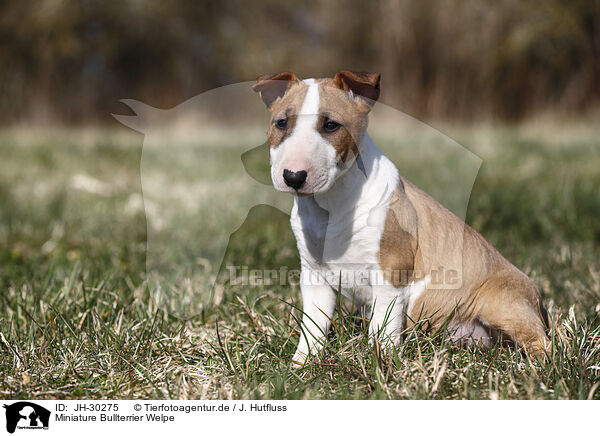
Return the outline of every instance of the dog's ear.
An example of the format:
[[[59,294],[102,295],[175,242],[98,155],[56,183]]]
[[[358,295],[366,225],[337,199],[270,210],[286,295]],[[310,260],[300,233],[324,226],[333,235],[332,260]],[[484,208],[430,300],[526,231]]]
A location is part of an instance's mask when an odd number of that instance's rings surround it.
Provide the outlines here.
[[[341,89],[347,91],[351,91],[354,95],[362,97],[362,100],[366,102],[369,106],[373,106],[379,97],[380,93],[380,79],[381,77],[379,73],[355,72],[345,70],[341,70],[334,75],[334,84]]]
[[[268,109],[276,99],[283,96],[291,84],[298,81],[297,76],[291,72],[282,72],[282,73],[262,75],[257,78],[255,83],[252,88],[256,93],[257,91]]]

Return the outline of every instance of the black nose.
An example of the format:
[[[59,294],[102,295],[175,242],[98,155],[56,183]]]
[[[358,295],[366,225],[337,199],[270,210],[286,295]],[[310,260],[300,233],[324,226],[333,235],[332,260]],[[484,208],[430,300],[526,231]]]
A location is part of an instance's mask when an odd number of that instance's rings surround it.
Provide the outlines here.
[[[295,172],[285,169],[284,169],[283,173],[283,177],[286,184],[296,190],[300,188],[304,183],[307,177],[307,172],[303,170]]]

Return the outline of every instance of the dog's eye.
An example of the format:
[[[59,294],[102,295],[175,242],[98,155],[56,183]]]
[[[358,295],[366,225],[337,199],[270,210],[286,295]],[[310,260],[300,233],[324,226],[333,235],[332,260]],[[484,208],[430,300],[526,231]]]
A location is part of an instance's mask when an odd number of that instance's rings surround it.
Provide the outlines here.
[[[287,128],[287,119],[278,119],[280,120],[276,120],[275,125],[277,128],[283,130]]]
[[[338,123],[330,120],[323,125],[323,128],[325,132],[330,133],[335,131],[342,125]]]

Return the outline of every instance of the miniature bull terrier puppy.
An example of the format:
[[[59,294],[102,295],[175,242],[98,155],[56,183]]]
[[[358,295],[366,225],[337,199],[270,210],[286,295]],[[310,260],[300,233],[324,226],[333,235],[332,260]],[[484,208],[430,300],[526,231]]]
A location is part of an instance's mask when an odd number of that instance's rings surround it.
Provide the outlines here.
[[[292,361],[300,366],[321,348],[333,316],[338,292],[365,308],[369,316],[369,335],[384,344],[396,344],[403,330],[424,318],[430,328],[447,327],[454,338],[489,343],[501,336],[542,355],[548,343],[545,331],[548,321],[539,293],[529,278],[509,262],[479,234],[430,196],[401,176],[395,166],[375,145],[366,131],[369,113],[380,93],[380,75],[376,73],[360,73],[340,70],[333,78],[299,80],[294,73],[287,72],[259,77],[253,87],[269,109],[271,116],[268,132],[272,183],[276,189],[294,195],[291,223],[297,242],[301,263],[301,289],[303,304],[300,341]]]

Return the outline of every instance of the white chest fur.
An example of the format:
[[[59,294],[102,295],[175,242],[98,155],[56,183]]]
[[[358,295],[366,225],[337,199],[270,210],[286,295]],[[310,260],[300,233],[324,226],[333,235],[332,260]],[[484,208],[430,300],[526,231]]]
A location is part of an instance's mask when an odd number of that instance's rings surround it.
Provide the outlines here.
[[[366,134],[360,149],[360,160],[338,179],[333,187],[325,193],[311,197],[296,197],[291,217],[291,225],[297,239],[303,270],[309,270],[313,276],[310,280],[321,278],[337,291],[341,289],[344,295],[360,304],[371,304],[374,286],[383,286],[389,289],[390,285],[383,282],[377,256],[386,218],[389,200],[399,181],[399,176],[396,168],[376,147]]]

